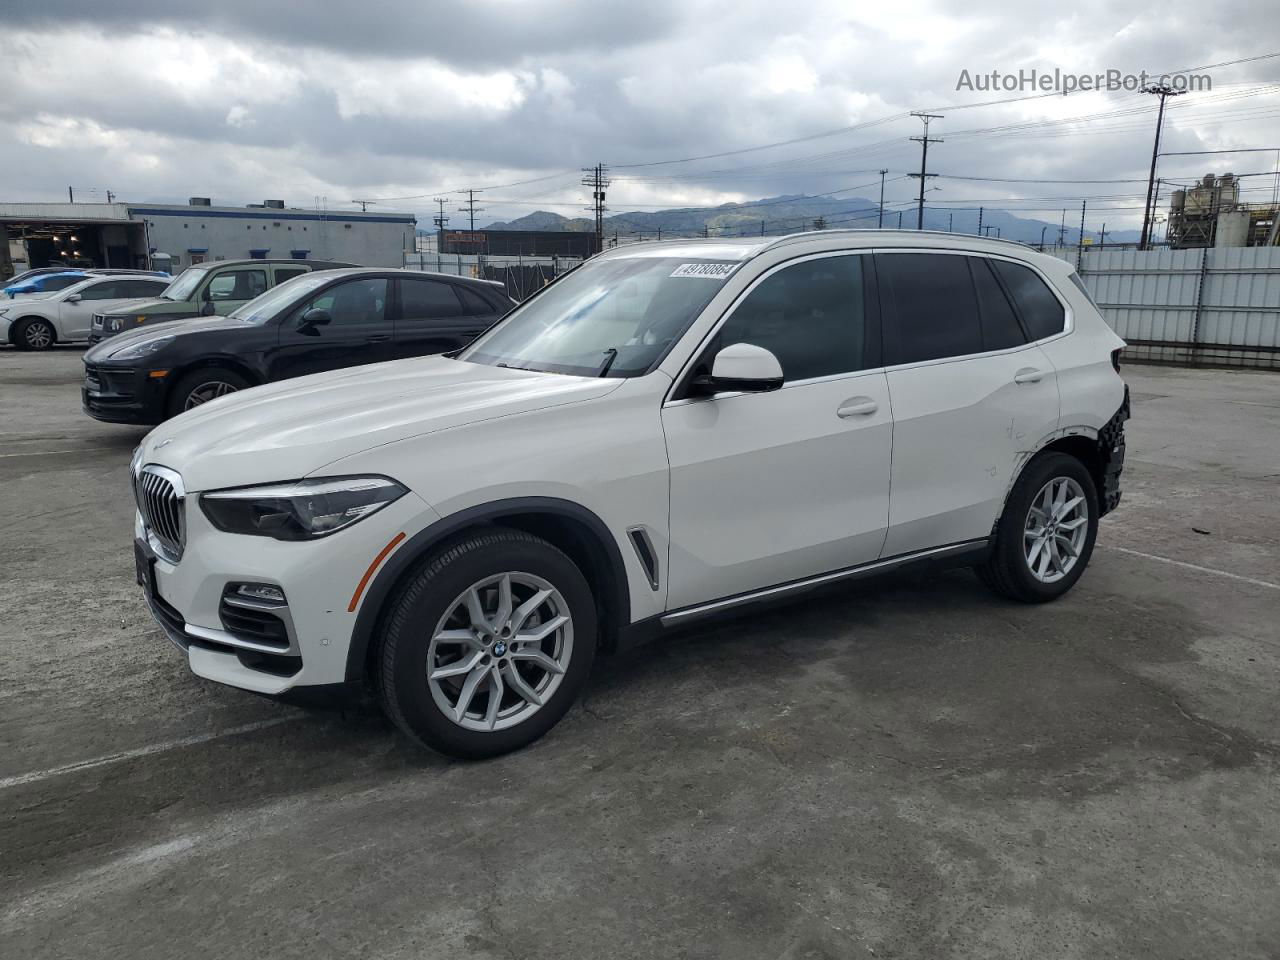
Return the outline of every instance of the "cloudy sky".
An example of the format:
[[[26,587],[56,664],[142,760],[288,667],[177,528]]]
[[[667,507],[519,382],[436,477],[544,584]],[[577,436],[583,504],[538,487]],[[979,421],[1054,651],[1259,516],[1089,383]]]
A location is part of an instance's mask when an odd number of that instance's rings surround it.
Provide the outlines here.
[[[280,197],[292,206],[350,207],[355,198],[377,198],[381,208],[433,215],[433,196],[446,196],[457,224],[460,189],[485,186],[482,220],[507,219],[541,208],[578,216],[585,201],[578,170],[599,161],[612,165],[612,211],[754,199],[786,193],[874,196],[884,167],[891,202],[913,195],[920,122],[903,113],[924,109],[946,115],[930,131],[945,141],[930,148],[931,205],[1053,209],[1086,197],[1118,227],[1137,220],[1150,154],[1155,98],[1132,92],[1083,93],[975,107],[1019,94],[955,89],[962,71],[1158,72],[1263,57],[1209,70],[1213,89],[1170,100],[1166,150],[1280,147],[1280,55],[1280,9],[1274,0],[1124,4],[1095,2],[898,0],[893,3],[748,0],[371,0],[356,4],[222,0],[197,11],[171,1],[39,2],[6,8],[0,33],[0,166],[4,200],[58,200],[72,184],[80,197],[179,202],[194,194],[232,205]],[[1276,170],[1276,153],[1166,158],[1160,172],[1186,178],[1209,170],[1260,173]],[[1270,199],[1276,177],[1246,180],[1246,199]]]

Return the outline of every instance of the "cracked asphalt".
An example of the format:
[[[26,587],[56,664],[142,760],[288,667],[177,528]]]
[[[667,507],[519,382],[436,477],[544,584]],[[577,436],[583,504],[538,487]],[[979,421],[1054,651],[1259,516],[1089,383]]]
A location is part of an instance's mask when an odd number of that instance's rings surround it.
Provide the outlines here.
[[[1075,590],[1053,606],[1030,608],[995,600],[965,571],[865,582],[802,603],[684,633],[597,666],[586,701],[532,749],[487,763],[457,763],[413,748],[372,711],[304,712],[196,679],[148,619],[132,578],[127,460],[143,430],[94,424],[79,412],[79,351],[22,354],[0,349],[0,653],[0,952],[11,957],[745,958],[1274,957],[1280,954],[1280,811],[1276,757],[1280,742],[1280,379],[1275,374],[1126,367],[1135,400],[1121,510],[1104,521],[1092,565]]]

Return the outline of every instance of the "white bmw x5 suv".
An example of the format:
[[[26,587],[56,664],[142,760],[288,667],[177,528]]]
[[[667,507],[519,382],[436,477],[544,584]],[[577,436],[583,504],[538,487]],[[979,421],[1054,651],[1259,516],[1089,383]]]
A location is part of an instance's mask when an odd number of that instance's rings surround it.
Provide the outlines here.
[[[971,565],[998,594],[1026,602],[1052,601],[1073,586],[1089,561],[1100,517],[1118,503],[1128,401],[1117,358],[1123,343],[1106,325],[1068,264],[1011,243],[924,232],[830,231],[765,240],[646,243],[606,251],[545,288],[458,354],[377,364],[265,385],[211,402],[155,428],[134,454],[137,570],[152,612],[199,676],[263,694],[294,695],[345,685],[366,685],[404,732],[441,751],[469,758],[496,754],[532,742],[559,721],[586,682],[594,656],[700,618],[917,562]]]

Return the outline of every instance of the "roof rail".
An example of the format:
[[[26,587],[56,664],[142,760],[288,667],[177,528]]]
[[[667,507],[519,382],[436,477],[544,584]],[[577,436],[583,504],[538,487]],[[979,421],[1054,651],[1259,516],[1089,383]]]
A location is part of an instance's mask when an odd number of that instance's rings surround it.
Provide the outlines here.
[[[1031,245],[1018,241],[937,230],[884,229],[880,228],[835,228],[816,231],[807,231],[788,234],[773,238],[771,242],[762,248],[761,252],[803,239],[812,239],[818,234],[853,234],[862,236],[871,235],[898,234],[939,236],[951,238],[970,237],[975,240],[1016,246],[1031,250]]]

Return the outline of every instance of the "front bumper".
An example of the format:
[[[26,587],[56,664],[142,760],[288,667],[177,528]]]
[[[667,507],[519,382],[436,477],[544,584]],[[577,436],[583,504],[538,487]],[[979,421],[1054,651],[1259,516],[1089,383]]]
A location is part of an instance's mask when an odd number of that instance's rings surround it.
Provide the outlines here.
[[[165,379],[150,378],[148,370],[128,367],[85,364],[85,375],[81,390],[82,408],[87,415],[102,422],[154,425],[164,421]]]
[[[400,532],[411,533],[434,518],[434,513],[412,492],[362,522],[324,539],[306,542],[283,542],[268,538],[224,533],[213,528],[197,505],[198,494],[188,494],[182,506],[187,539],[181,558],[173,564],[151,547],[141,515],[135,513],[135,557],[137,577],[152,615],[171,642],[187,656],[191,670],[201,677],[264,695],[281,696],[298,688],[329,687],[346,683],[349,644],[359,606],[350,609],[354,590],[379,552]],[[269,584],[281,588],[287,603],[266,610],[285,627],[272,638],[243,617],[245,608],[228,609],[229,585],[245,582]]]

